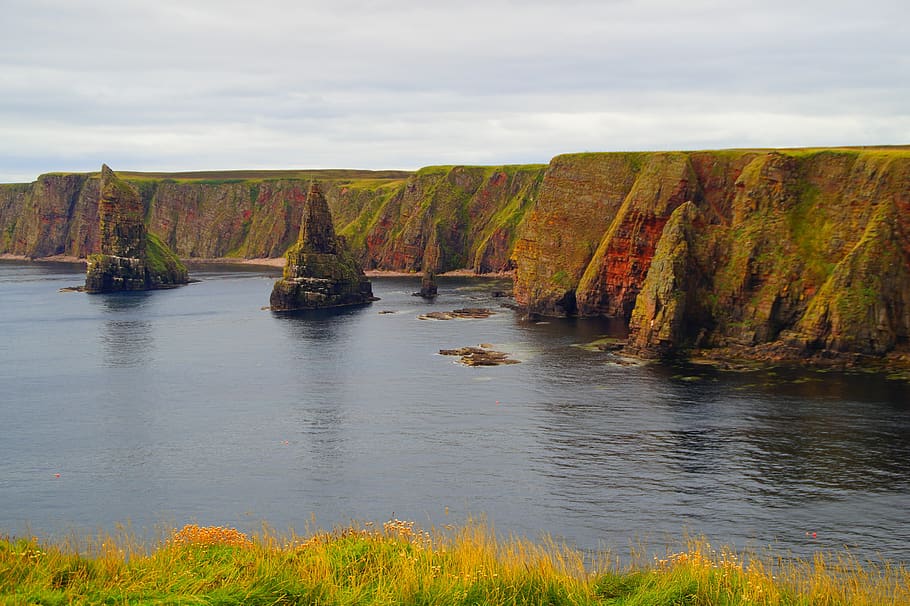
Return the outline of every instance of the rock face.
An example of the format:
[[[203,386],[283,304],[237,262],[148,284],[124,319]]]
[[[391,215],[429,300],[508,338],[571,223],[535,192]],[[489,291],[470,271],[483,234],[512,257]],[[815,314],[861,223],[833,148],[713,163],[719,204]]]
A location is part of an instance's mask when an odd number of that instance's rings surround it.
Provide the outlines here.
[[[629,350],[647,356],[677,355],[693,347],[762,351],[774,356],[878,355],[909,348],[910,324],[910,151],[906,148],[709,152],[636,154],[582,154],[555,158],[544,179],[539,199],[516,246],[516,298],[531,311],[545,315],[613,316],[630,323]]]
[[[336,235],[331,216],[325,197],[315,181],[311,185],[307,194],[298,242],[287,251],[287,260],[282,279],[275,283],[270,299],[272,311],[291,311],[357,305],[374,301],[371,284],[366,278],[356,259],[351,254],[344,239]]]
[[[700,297],[701,276],[695,260],[695,237],[699,211],[692,202],[685,202],[674,211],[665,225],[645,279],[641,285],[636,305],[631,315],[627,349],[648,356],[670,357],[695,344],[700,334],[692,332],[702,330],[702,323],[692,320],[701,316]]]
[[[92,293],[123,291],[137,291],[168,287],[188,283],[187,270],[175,255],[157,238],[147,232],[143,220],[145,212],[138,191],[115,175],[109,167],[104,165],[101,172],[99,210],[100,253],[89,256],[86,274],[85,291]]]
[[[307,189],[314,178],[319,180],[339,232],[364,268],[420,272],[426,265],[438,272],[467,268],[479,273],[515,269],[510,255],[526,214],[534,202],[546,165],[487,167],[429,167],[414,173],[399,171],[251,171],[218,173],[120,174],[139,190],[146,213],[146,226],[183,258],[280,258],[298,238]],[[99,249],[98,179],[91,175],[52,175],[44,175],[32,184],[0,185],[0,252],[36,258],[59,254],[81,257]]]

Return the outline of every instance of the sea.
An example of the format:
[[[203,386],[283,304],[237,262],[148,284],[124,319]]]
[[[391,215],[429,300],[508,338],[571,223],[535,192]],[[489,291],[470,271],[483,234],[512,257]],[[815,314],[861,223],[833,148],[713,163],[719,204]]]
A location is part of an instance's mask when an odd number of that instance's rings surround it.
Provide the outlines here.
[[[419,277],[373,278],[374,304],[320,313],[279,314],[266,309],[277,269],[237,265],[191,265],[192,285],[153,292],[97,295],[61,290],[84,282],[81,265],[6,261],[0,263],[0,536],[83,537],[128,528],[134,535],[152,537],[190,523],[297,534],[401,519],[431,531],[481,522],[498,535],[563,543],[588,553],[626,554],[673,549],[691,538],[750,552],[765,551],[799,558],[845,550],[863,560],[910,564],[910,387],[905,380],[874,373],[821,372],[793,366],[734,372],[691,364],[646,363],[617,356],[597,345],[622,335],[622,327],[603,320],[529,318],[509,305],[507,280],[442,276],[434,302],[413,296]],[[482,344],[508,354],[517,364],[472,368],[439,350]],[[421,315],[468,307],[492,310],[488,318],[432,320]]]

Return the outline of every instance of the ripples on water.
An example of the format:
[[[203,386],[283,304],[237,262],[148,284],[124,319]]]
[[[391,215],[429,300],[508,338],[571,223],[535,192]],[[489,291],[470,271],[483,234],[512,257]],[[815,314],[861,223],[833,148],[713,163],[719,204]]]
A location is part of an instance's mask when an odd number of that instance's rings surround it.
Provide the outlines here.
[[[862,556],[910,561],[910,471],[910,389],[881,377],[779,370],[736,374],[691,366],[617,366],[607,354],[578,347],[614,330],[599,321],[527,322],[492,298],[493,282],[443,278],[435,305],[410,296],[418,280],[374,279],[374,290],[383,300],[364,308],[305,316],[264,312],[275,270],[203,267],[193,274],[203,282],[175,290],[115,295],[60,293],[57,289],[82,281],[78,266],[0,263],[0,409],[4,438],[0,443],[0,532],[90,532],[129,520],[139,529],[194,522],[256,529],[263,520],[276,527],[303,530],[313,516],[319,526],[401,517],[436,526],[483,515],[499,530],[536,538],[547,532],[587,549],[609,547],[623,554],[630,542],[645,541],[660,548],[690,533],[740,547],[774,548],[799,554],[846,545]],[[521,359],[523,364],[493,368],[463,368],[437,350],[489,342]],[[420,321],[419,313],[465,306],[493,306],[499,313],[486,320]]]

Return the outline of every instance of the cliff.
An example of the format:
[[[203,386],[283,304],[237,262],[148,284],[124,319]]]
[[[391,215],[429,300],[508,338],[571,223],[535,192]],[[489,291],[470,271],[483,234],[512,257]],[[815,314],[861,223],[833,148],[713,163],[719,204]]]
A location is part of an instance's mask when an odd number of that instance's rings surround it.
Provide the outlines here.
[[[910,305],[910,147],[808,150],[739,150],[644,153],[588,153],[556,156],[548,166],[430,167],[417,172],[321,171],[159,175],[134,173],[125,175],[140,191],[148,226],[182,257],[279,257],[295,242],[309,179],[318,178],[339,232],[365,269],[442,272],[464,268],[479,272],[515,270],[515,297],[530,312],[543,315],[613,316],[630,323],[629,349],[646,356],[674,355],[694,347],[719,348],[737,347],[786,356],[861,354],[879,355],[908,347]],[[0,252],[37,257],[59,254],[83,256],[97,244],[97,175],[43,175],[34,184],[0,186]]]
[[[147,227],[182,258],[280,258],[297,239],[306,192],[312,179],[319,179],[337,227],[365,268],[420,272],[426,265],[438,272],[467,268],[480,272],[504,271],[512,268],[510,256],[524,214],[531,207],[545,166],[435,167],[412,173],[397,171],[275,171],[175,174],[119,173],[140,191]],[[98,173],[92,174],[49,174],[28,185],[0,185],[0,252],[34,258],[61,255],[84,257],[98,248]]]
[[[613,316],[630,322],[629,349],[645,356],[671,355],[697,346],[750,348],[770,357],[851,354],[879,355],[907,345],[910,330],[910,151],[906,148],[815,150],[568,155],[554,159],[544,178],[538,201],[516,247],[516,298],[534,312],[545,315]]]

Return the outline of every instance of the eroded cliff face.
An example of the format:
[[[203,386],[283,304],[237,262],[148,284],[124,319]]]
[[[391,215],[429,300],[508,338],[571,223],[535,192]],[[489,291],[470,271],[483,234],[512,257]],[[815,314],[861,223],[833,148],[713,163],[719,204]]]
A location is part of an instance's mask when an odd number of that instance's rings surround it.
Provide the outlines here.
[[[907,345],[910,259],[910,201],[910,151],[902,149],[769,152],[765,151],[584,155],[560,157],[550,166],[537,203],[514,254],[517,262],[516,297],[532,311],[548,315],[604,315],[630,320],[629,348],[644,355],[669,355],[694,347],[752,347],[776,343],[788,355],[852,353],[881,354]]]
[[[505,166],[501,167],[434,167],[422,169],[401,188],[387,197],[364,232],[365,267],[404,271],[420,271],[424,269],[442,272],[454,269],[469,268],[481,273],[512,270],[511,250],[525,215],[533,203],[544,171],[544,166]],[[351,235],[355,243],[359,240],[349,227],[343,233]]]
[[[332,171],[320,180],[339,232],[350,242],[353,254],[368,268],[419,272],[426,266],[435,271],[469,268],[481,273],[512,269],[511,252],[523,217],[533,203],[545,166],[493,167],[433,167],[414,174],[357,172],[349,178],[344,171]],[[310,178],[188,179],[124,175],[124,179],[140,191],[148,229],[183,258],[279,258],[297,239]],[[57,255],[84,257],[99,247],[98,174],[81,175],[44,175],[31,185],[0,185],[0,252],[36,258]]]
[[[515,293],[517,300],[532,312],[548,315],[570,315],[576,312],[575,292],[581,278],[634,183],[647,154],[581,154],[577,155],[558,156],[552,160],[543,178],[537,203],[530,213],[512,255],[516,264]]]

